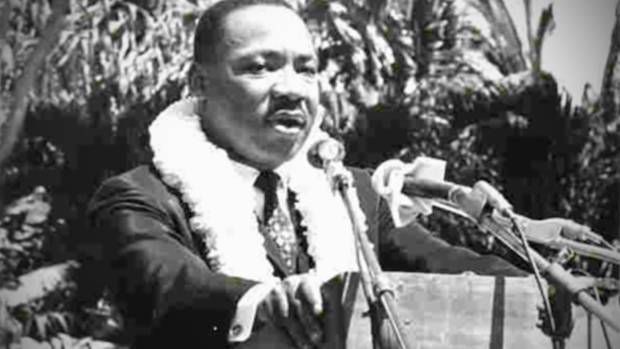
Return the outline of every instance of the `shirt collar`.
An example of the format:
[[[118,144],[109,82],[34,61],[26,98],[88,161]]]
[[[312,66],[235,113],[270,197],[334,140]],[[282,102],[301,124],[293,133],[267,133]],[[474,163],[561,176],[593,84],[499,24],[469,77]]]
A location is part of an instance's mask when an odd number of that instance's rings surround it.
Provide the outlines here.
[[[253,185],[259,175],[260,171],[252,167],[236,161],[232,160],[231,159],[231,163],[236,173],[240,176],[243,181],[251,186]]]
[[[257,169],[242,163],[236,161],[231,159],[231,162],[236,173],[240,176],[243,181],[251,186],[253,186],[260,173],[261,172]],[[273,170],[280,176],[281,182],[285,188],[288,187],[289,178],[289,174],[285,166],[281,166]]]

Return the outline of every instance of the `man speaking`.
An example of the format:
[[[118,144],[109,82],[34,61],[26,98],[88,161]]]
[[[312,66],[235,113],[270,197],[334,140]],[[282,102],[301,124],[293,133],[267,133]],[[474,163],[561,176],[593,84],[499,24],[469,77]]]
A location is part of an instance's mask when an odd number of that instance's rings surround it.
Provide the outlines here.
[[[176,102],[159,114],[149,129],[153,162],[106,181],[93,198],[89,211],[91,226],[88,239],[102,248],[88,260],[98,267],[121,311],[134,347],[226,347],[247,340],[269,322],[288,332],[292,347],[316,347],[323,341],[321,284],[339,273],[357,270],[354,236],[344,203],[331,189],[322,171],[309,165],[306,155],[310,145],[329,136],[319,130],[319,89],[317,77],[317,57],[310,34],[303,20],[282,0],[223,0],[210,7],[201,17],[195,33],[193,65],[189,74],[190,98]],[[371,240],[384,270],[454,273],[470,270],[480,274],[525,275],[498,257],[478,255],[466,249],[454,247],[434,237],[416,222],[395,229],[386,206],[373,191],[368,172],[351,169]]]

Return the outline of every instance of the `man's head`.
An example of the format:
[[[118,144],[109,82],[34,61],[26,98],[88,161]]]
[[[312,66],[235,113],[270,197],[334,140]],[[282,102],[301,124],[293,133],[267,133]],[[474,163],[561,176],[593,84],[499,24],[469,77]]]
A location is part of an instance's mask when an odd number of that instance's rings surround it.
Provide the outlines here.
[[[302,20],[285,2],[276,0],[222,0],[203,13],[197,28],[194,47],[194,65],[190,74],[190,86],[192,93],[204,101],[199,107],[202,123],[208,138],[217,145],[226,149],[233,158],[260,169],[274,168],[295,155],[307,137],[316,117],[318,105],[318,82],[316,76],[317,60],[310,33]]]

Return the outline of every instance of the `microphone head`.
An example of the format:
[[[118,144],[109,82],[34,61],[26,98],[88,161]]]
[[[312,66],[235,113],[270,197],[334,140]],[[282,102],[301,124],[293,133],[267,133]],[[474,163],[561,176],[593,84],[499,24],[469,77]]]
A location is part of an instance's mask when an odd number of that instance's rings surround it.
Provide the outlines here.
[[[309,163],[316,168],[325,169],[328,163],[333,162],[339,162],[343,160],[345,156],[344,146],[339,142],[333,139],[327,138],[316,142],[308,151],[307,155]]]
[[[372,185],[374,190],[379,194],[383,196],[393,192],[390,186],[390,182],[394,180],[394,178],[392,175],[395,171],[399,171],[403,176],[407,171],[406,165],[401,160],[395,159],[390,159],[381,163],[375,170],[372,177]]]

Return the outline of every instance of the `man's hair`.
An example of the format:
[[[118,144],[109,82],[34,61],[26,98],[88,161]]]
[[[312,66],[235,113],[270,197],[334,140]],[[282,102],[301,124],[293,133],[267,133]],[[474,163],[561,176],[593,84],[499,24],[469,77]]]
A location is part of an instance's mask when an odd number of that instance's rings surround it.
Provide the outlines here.
[[[269,5],[280,6],[295,11],[293,7],[285,0],[221,0],[204,11],[200,18],[195,31],[193,51],[194,62],[201,64],[214,62],[216,54],[216,48],[222,34],[222,20],[229,14],[235,10],[255,5]]]

